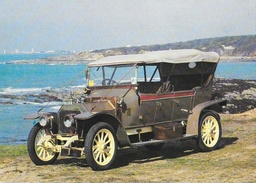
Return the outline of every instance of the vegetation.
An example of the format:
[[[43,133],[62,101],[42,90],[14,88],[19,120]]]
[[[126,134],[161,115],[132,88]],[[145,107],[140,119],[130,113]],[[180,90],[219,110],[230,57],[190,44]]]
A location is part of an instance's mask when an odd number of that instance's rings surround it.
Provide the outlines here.
[[[21,144],[23,145],[0,145],[0,161],[1,163],[1,159],[5,158],[6,157],[10,157],[23,156],[27,155],[27,149],[25,144]]]
[[[117,55],[126,54],[134,54],[141,53],[145,51],[156,51],[160,50],[179,49],[196,49],[204,51],[215,51],[221,55],[236,56],[256,56],[256,35],[245,35],[243,36],[236,36],[220,37],[214,38],[198,39],[190,41],[164,44],[149,45],[139,46],[124,47],[107,49],[97,50],[93,51],[93,53],[103,54],[105,56]]]
[[[25,145],[13,146],[0,146],[0,182],[221,182],[255,182],[256,178],[255,166],[256,164],[256,146],[255,141],[256,137],[255,120],[256,111],[252,110],[245,113],[237,114],[222,114],[223,138],[219,149],[215,151],[205,153],[198,150],[195,140],[181,141],[172,142],[165,144],[163,148],[158,151],[150,151],[143,147],[136,149],[127,148],[118,150],[117,160],[113,169],[105,171],[92,171],[85,161],[84,156],[79,159],[64,157],[60,157],[53,165],[39,166],[35,166],[26,154],[26,149]]]

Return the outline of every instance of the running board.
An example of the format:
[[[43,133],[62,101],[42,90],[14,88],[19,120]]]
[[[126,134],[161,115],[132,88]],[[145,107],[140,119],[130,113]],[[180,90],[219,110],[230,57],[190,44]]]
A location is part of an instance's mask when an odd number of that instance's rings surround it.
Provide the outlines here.
[[[130,144],[133,146],[136,147],[147,145],[154,144],[164,143],[167,141],[163,140],[150,140],[152,141],[138,142]]]
[[[193,135],[185,134],[187,135],[183,135],[183,137],[171,139],[161,140],[154,140],[141,142],[131,143],[132,148],[133,147],[137,147],[147,145],[156,144],[168,142],[178,140],[184,140],[193,139],[197,137],[197,135]]]
[[[187,134],[183,135],[183,137],[179,140],[185,140],[192,139],[197,137],[197,135],[194,135]]]

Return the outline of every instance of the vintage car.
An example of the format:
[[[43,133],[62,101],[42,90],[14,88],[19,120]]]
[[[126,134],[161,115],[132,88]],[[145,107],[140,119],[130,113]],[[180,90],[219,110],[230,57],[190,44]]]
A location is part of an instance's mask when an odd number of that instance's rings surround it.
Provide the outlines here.
[[[59,155],[79,157],[84,154],[88,165],[94,170],[102,170],[109,169],[115,160],[118,148],[129,146],[134,147],[142,146],[156,150],[162,147],[164,143],[169,141],[193,138],[197,140],[199,148],[204,151],[211,151],[218,148],[222,133],[219,113],[226,104],[226,99],[212,99],[212,86],[214,75],[220,56],[214,52],[203,52],[192,49],[185,50],[173,50],[149,52],[141,54],[122,55],[106,57],[100,60],[89,63],[86,72],[87,86],[84,91],[86,95],[81,102],[68,105],[62,105],[58,112],[45,112],[39,111],[23,118],[29,120],[38,120],[31,130],[28,138],[27,147],[30,158],[37,165],[53,164]]]

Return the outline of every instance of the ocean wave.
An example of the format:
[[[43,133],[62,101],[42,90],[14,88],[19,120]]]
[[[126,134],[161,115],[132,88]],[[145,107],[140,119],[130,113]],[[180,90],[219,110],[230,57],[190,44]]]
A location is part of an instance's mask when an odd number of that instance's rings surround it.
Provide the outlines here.
[[[71,92],[77,94],[77,95],[82,94],[82,88],[84,88],[84,85],[79,85],[75,86],[71,86],[63,88],[53,88],[49,87],[39,88],[13,88],[11,87],[0,89],[0,105],[26,105],[43,106],[47,105],[48,106],[57,106],[62,105],[65,100],[66,102],[68,98],[69,100],[70,94]]]
[[[70,66],[81,65],[79,63],[65,63],[61,65]]]
[[[12,60],[10,61],[0,61],[0,64],[25,64],[23,63],[29,64],[29,60]]]
[[[14,104],[21,105],[25,104],[28,105],[43,106],[59,106],[64,103],[62,102],[55,101],[51,102],[43,102],[41,103],[28,101],[24,102],[25,101],[21,102],[13,102]]]
[[[44,92],[44,91],[52,89],[50,88],[52,87],[36,88],[18,88],[6,87],[8,88],[4,88],[0,89],[0,94],[19,94],[34,93]]]
[[[0,105],[25,105],[42,106],[60,106],[65,102],[59,101],[43,102],[34,101],[24,100],[17,99],[5,98],[1,98],[0,96]]]
[[[71,88],[73,89],[74,88],[83,88],[87,86],[83,84],[84,85],[71,86],[68,87]]]
[[[87,85],[82,84],[84,85],[79,85],[64,87],[57,88],[53,87],[49,87],[35,88],[14,88],[10,87],[4,88],[0,88],[0,96],[2,93],[2,95],[6,94],[21,95],[35,93],[47,92],[52,91],[54,92],[67,91],[65,90],[70,91],[71,89],[78,88],[83,88]]]

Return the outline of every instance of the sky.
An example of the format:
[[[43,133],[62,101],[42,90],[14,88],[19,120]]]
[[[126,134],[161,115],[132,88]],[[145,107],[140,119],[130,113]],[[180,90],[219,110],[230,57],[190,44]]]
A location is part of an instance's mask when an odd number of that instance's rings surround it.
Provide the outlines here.
[[[29,51],[33,48],[36,51],[56,50],[85,51],[115,47],[160,44],[170,43],[205,38],[242,35],[251,35],[256,34],[256,0],[0,0],[0,54],[5,50],[9,52],[19,49],[21,51]]]

